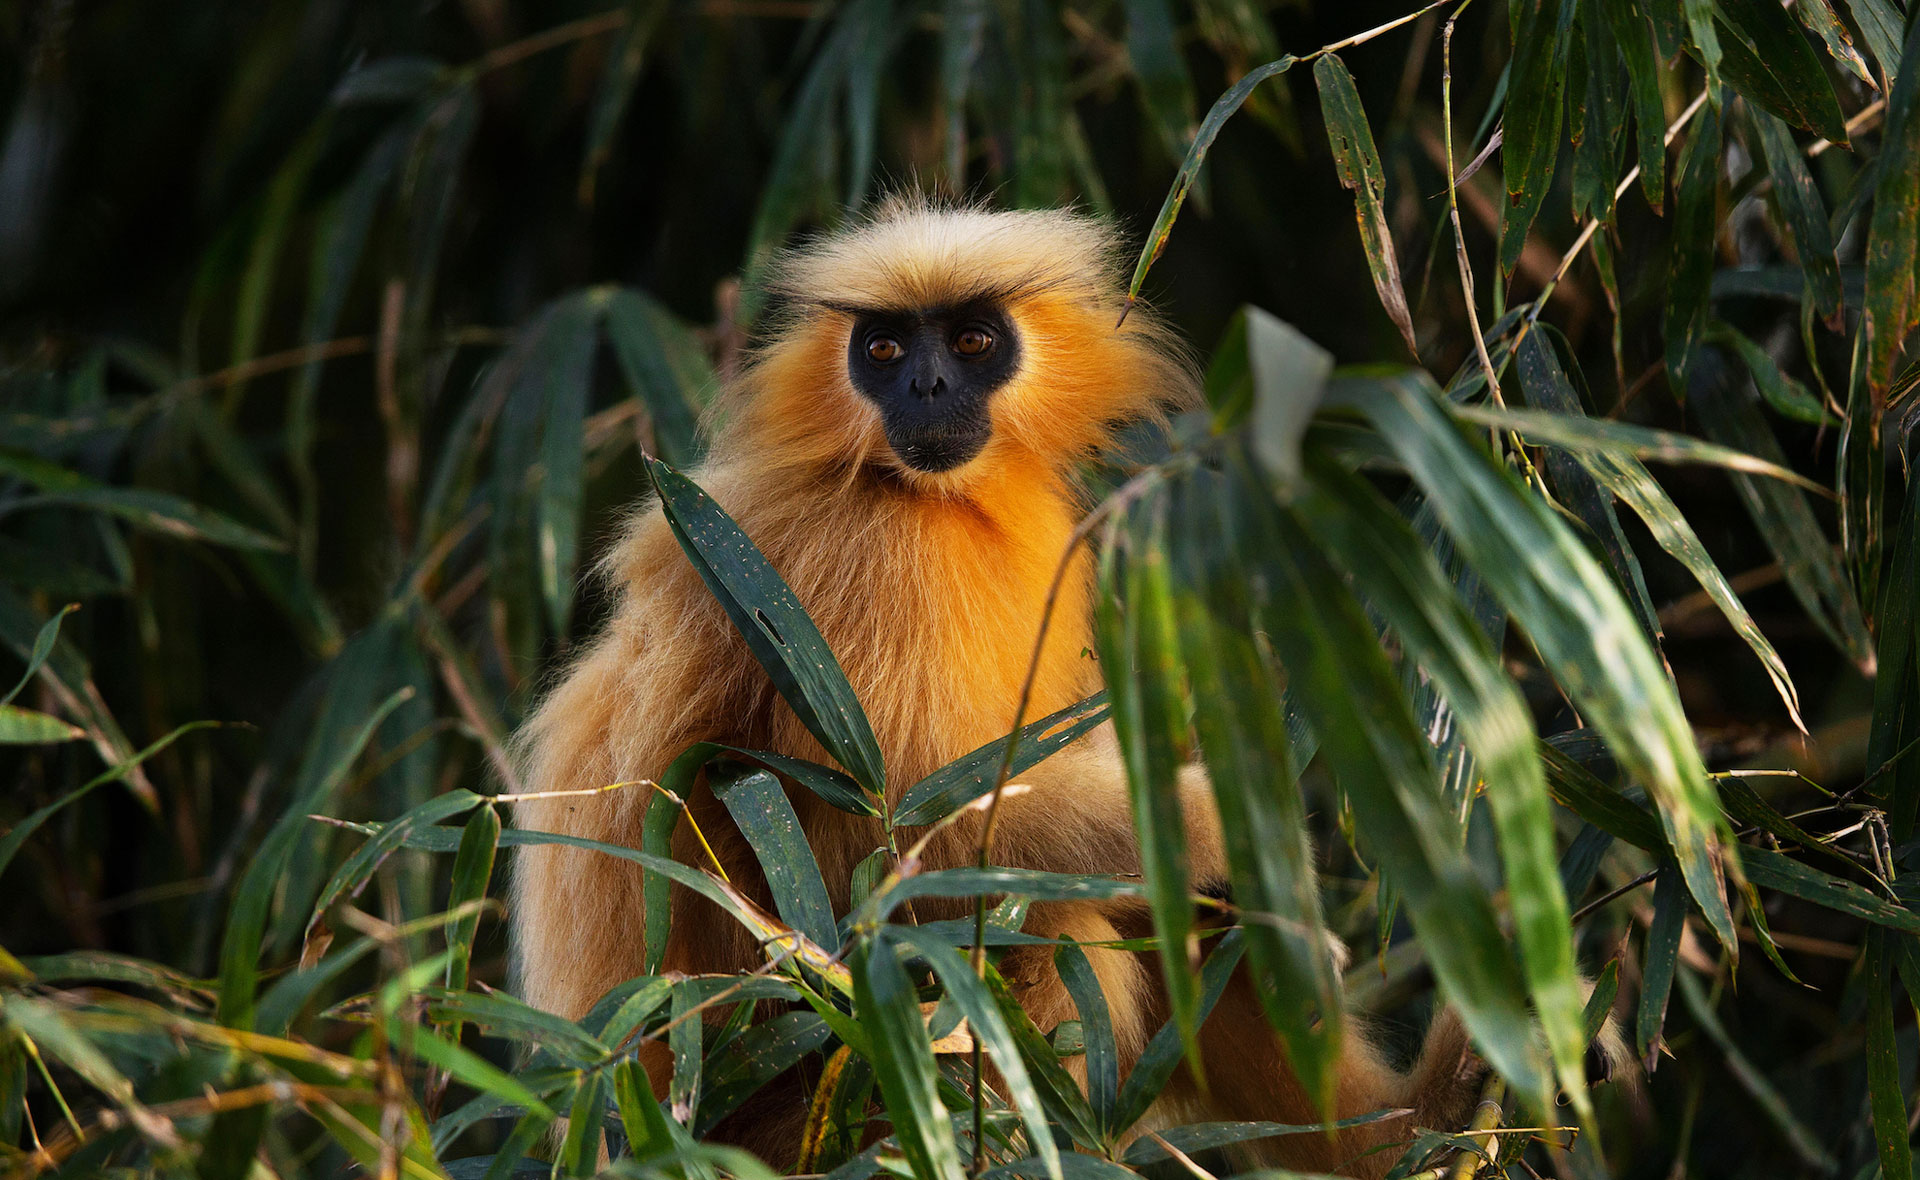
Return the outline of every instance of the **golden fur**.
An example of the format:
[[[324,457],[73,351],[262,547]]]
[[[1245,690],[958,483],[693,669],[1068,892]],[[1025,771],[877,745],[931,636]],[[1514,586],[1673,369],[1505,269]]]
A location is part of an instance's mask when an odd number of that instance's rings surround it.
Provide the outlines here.
[[[787,304],[770,338],[724,396],[725,424],[693,478],[735,518],[792,587],[833,649],[867,712],[887,764],[889,796],[1008,730],[1055,568],[1080,511],[1072,473],[1121,424],[1196,399],[1194,372],[1173,337],[1155,317],[1137,310],[1122,325],[1117,239],[1103,223],[1068,212],[991,212],[892,199],[867,220],[788,257],[773,285]],[[687,745],[709,739],[821,761],[828,757],[777,694],[675,542],[656,507],[639,514],[604,565],[620,599],[610,622],[541,703],[516,739],[516,754],[528,790],[551,791],[657,777]],[[991,397],[992,440],[974,460],[933,475],[904,466],[888,448],[876,410],[852,388],[844,356],[854,308],[916,308],[984,297],[1008,309],[1022,337],[1020,371]],[[641,870],[618,859],[549,846],[522,848],[515,858],[512,916],[520,985],[529,1002],[572,1018],[641,968]],[[1122,770],[1108,734],[1100,731],[1021,776],[1031,791],[1005,800],[993,854],[998,864],[1069,872],[1139,871]],[[1180,1078],[1148,1119],[1153,1126],[1209,1117],[1317,1122],[1245,982],[1235,982],[1203,1032],[1212,1100]],[[1415,1104],[1428,1124],[1465,1113],[1467,1047],[1455,1024],[1442,1022],[1414,1079],[1389,1070],[1362,1036],[1350,1036],[1339,1082],[1339,1113]],[[1102,683],[1091,658],[1089,569],[1084,554],[1071,565],[1041,661],[1029,716],[1040,716],[1082,699]],[[737,972],[764,961],[753,937],[701,899],[678,890],[665,966],[681,972]],[[1154,966],[1145,955],[1089,950],[1109,1000],[1125,1069],[1165,1015]],[[638,847],[648,792],[521,802],[516,824]],[[844,913],[852,868],[883,843],[879,823],[851,817],[798,790],[789,792],[839,911]],[[1270,1153],[1293,1166],[1381,1173],[1394,1152],[1354,1160],[1370,1143],[1408,1136],[1411,1123],[1393,1120],[1338,1137],[1293,1136]],[[790,1161],[805,1084],[788,1078],[721,1130],[780,1164]],[[1035,905],[1028,930],[1095,941],[1146,931],[1142,911],[1126,904]],[[1183,777],[1182,794],[1196,880],[1222,879],[1225,861],[1210,790],[1197,768]],[[1004,968],[1043,1029],[1075,1014],[1046,954],[1011,952]],[[692,811],[734,880],[767,900],[752,853],[717,802],[696,796]],[[927,850],[928,868],[972,862],[978,823],[957,823]],[[690,864],[704,860],[682,823],[674,852]],[[665,1085],[664,1055],[648,1062],[658,1089]],[[920,918],[961,913],[922,906]]]

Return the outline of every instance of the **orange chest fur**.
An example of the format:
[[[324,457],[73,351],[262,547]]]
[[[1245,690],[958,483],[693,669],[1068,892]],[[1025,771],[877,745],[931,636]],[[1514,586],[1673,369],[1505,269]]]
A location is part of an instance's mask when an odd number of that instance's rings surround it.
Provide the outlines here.
[[[751,513],[740,521],[760,543],[820,628],[869,715],[895,791],[1008,730],[1031,659],[1048,595],[1072,522],[1073,504],[1051,488],[1000,501],[1006,507],[990,515],[968,501],[872,494],[870,489],[821,504],[805,527],[757,529]],[[1063,707],[1098,687],[1098,674],[1089,656],[1085,562],[1075,561],[1062,582],[1039,667],[1029,719]],[[813,745],[790,713],[777,707],[770,737],[783,749]],[[841,539],[835,546],[810,543],[822,535]]]

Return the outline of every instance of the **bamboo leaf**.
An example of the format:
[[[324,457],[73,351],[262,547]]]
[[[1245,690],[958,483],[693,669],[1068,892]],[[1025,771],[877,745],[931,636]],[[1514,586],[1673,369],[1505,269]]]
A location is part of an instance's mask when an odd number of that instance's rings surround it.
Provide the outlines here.
[[[1404,1116],[1399,1110],[1381,1110],[1358,1115],[1327,1123],[1293,1125],[1264,1122],[1211,1122],[1190,1124],[1139,1138],[1124,1152],[1123,1161],[1130,1168],[1141,1168],[1166,1161],[1171,1157],[1161,1141],[1189,1155],[1245,1142],[1295,1135],[1314,1134],[1326,1135],[1331,1132]],[[1267,1174],[1277,1180],[1274,1173]]]
[[[1913,1168],[1907,1107],[1903,1093],[1893,1013],[1893,973],[1887,946],[1890,935],[1878,929],[1868,931],[1863,976],[1867,999],[1865,1049],[1871,1122],[1883,1176],[1910,1176]]]
[[[1286,1041],[1289,1060],[1307,1095],[1323,1109],[1331,1107],[1334,1063],[1342,1036],[1341,994],[1320,907],[1319,886],[1286,723],[1287,709],[1254,641],[1257,623],[1250,591],[1250,573],[1234,555],[1257,551],[1239,497],[1266,494],[1243,459],[1230,470],[1233,483],[1224,488],[1215,481],[1180,488],[1186,511],[1176,532],[1183,585],[1175,600],[1184,659],[1193,697],[1194,722],[1213,786],[1228,854],[1229,883],[1241,916],[1251,972],[1267,1019]]]
[[[1820,58],[1785,8],[1773,5],[1712,4],[1714,25],[1725,35],[1718,40],[1723,53],[1719,66],[1720,80],[1751,101],[1796,125],[1843,146],[1847,141],[1846,121]]]
[[[691,1130],[696,1137],[709,1136],[722,1120],[739,1110],[748,1099],[829,1042],[832,1029],[817,1012],[789,1011],[752,1024],[712,1055],[706,1074],[697,1118]]]
[[[1707,328],[1710,309],[1710,285],[1713,268],[1713,244],[1718,232],[1716,205],[1722,161],[1721,117],[1715,104],[1709,102],[1695,120],[1680,169],[1673,229],[1673,249],[1666,289],[1667,299],[1664,317],[1665,354],[1669,385],[1681,397],[1690,389],[1686,374]]]
[[[1920,758],[1914,757],[1914,745],[1920,738],[1920,656],[1920,613],[1914,605],[1920,597],[1920,479],[1909,478],[1907,501],[1886,568],[1876,653],[1877,670],[1871,727],[1868,735],[1867,766],[1875,778],[1869,795],[1885,810],[1894,840],[1903,841],[1911,838],[1920,808]]]
[[[435,825],[444,819],[471,810],[484,802],[482,797],[460,788],[433,798],[382,826],[380,830],[338,868],[315,902],[307,926],[309,933],[319,924],[325,913],[338,899],[349,894],[357,894],[387,857],[404,846],[406,837],[413,828]]]
[[[1891,93],[1901,72],[1903,19],[1899,10],[1890,0],[1848,0],[1848,7],[1880,69],[1883,93]]]
[[[1314,72],[1330,142],[1341,184],[1354,194],[1356,216],[1373,283],[1383,306],[1415,358],[1419,352],[1385,210],[1385,176],[1371,130],[1351,74],[1337,56],[1328,54],[1315,61]]]
[[[1627,599],[1650,642],[1658,649],[1661,631],[1638,557],[1631,548],[1614,508],[1612,493],[1603,486],[1597,474],[1564,449],[1547,450],[1543,464],[1555,495],[1587,529],[1606,560],[1616,585]],[[1521,388],[1542,419],[1550,414],[1562,420],[1549,426],[1572,429],[1586,418],[1579,400],[1541,330],[1534,330],[1521,339],[1515,353]]]
[[[26,658],[26,666],[20,678],[4,697],[0,697],[0,706],[9,705],[24,689],[51,654],[58,639],[60,628],[66,616],[79,609],[78,604],[69,604],[49,617],[36,634],[32,647]]]
[[[1123,558],[1118,545],[1110,542],[1101,556],[1095,635],[1114,717],[1155,934],[1162,942],[1160,961],[1172,1017],[1197,1071],[1197,985],[1198,945],[1193,935],[1180,771],[1186,728],[1166,537],[1167,500],[1157,496],[1144,504]]]
[[[1559,877],[1549,796],[1527,707],[1482,630],[1453,589],[1431,551],[1366,484],[1323,455],[1312,465],[1317,493],[1299,504],[1303,521],[1345,568],[1421,669],[1434,680],[1453,713],[1478,766],[1497,829],[1513,923],[1531,996],[1547,1036],[1561,1090],[1569,1096],[1583,1122],[1592,1118],[1585,1087],[1584,1042],[1580,1035],[1581,996],[1575,970],[1569,908]]]
[[[1673,501],[1635,458],[1592,450],[1576,456],[1590,478],[1635,510],[1662,548],[1687,568],[1763,665],[1796,726],[1806,732],[1799,710],[1799,698],[1783,661],[1756,624]],[[1530,400],[1551,407],[1570,419],[1585,420],[1578,398],[1552,351],[1535,331],[1523,339],[1519,347],[1519,368]]]
[[[1869,621],[1877,616],[1884,539],[1886,476],[1879,403],[1870,387],[1868,368],[1868,332],[1855,334],[1847,400],[1835,459],[1842,555],[1858,601]]]
[[[495,448],[495,515],[501,526],[494,531],[493,549],[496,569],[503,571],[513,592],[523,588],[510,580],[530,553],[534,560],[534,583],[554,633],[565,635],[572,610],[583,484],[584,430],[599,323],[606,298],[604,292],[588,291],[554,302],[530,325],[527,358],[506,396]]]
[[[1654,916],[1648,930],[1643,958],[1643,977],[1635,1033],[1637,1051],[1651,1072],[1655,1067],[1687,909],[1684,883],[1677,869],[1665,868],[1655,879]]]
[[[1091,1108],[1079,1085],[1061,1064],[1056,1048],[1036,1027],[1005,980],[989,961],[984,983],[998,1008],[1048,1117],[1068,1132],[1076,1145],[1096,1148],[1103,1140],[1101,1120]],[[1060,1157],[1063,1168],[1076,1156],[1071,1153]],[[1178,1055],[1177,1038],[1173,1050]]]
[[[1288,71],[1298,59],[1289,55],[1248,71],[1215,102],[1201,122],[1144,244],[1128,288],[1127,300],[1129,307],[1136,300],[1149,270],[1164,249],[1179,211],[1196,180],[1207,153],[1227,120],[1244,104],[1259,85]]]
[[[388,716],[413,695],[411,689],[401,688],[381,702],[316,770],[288,810],[269,831],[241,877],[233,899],[220,952],[220,985],[219,1020],[230,1027],[248,1029],[254,1026],[256,986],[267,921],[277,881],[310,821],[305,817],[343,783],[359,755]]]
[[[717,597],[782,696],[821,744],[869,793],[884,796],[886,781],[881,754],[869,723],[832,652],[785,583],[726,512],[691,481],[660,460],[648,458],[648,470],[673,533],[710,590]]]
[[[445,1071],[461,1083],[527,1109],[531,1113],[554,1117],[551,1109],[514,1077],[454,1042],[440,1038],[428,1030],[396,1017],[387,1022],[387,1035],[402,1051]]]
[[[1117,1104],[1119,1085],[1119,1066],[1110,1011],[1105,995],[1084,951],[1077,945],[1063,945],[1054,952],[1054,964],[1072,1000],[1081,1026],[1086,1058],[1086,1083],[1087,1101],[1104,1133],[1112,1133],[1111,1119]]]
[[[286,548],[281,540],[171,493],[145,488],[108,486],[33,456],[0,450],[0,476],[19,478],[40,491],[17,502],[18,507],[62,505],[98,511],[123,519],[138,528],[161,535],[244,549],[276,551]]]
[[[875,1070],[893,1126],[894,1138],[918,1180],[960,1180],[963,1174],[953,1136],[948,1129],[948,1113],[938,1094],[938,1076],[928,1032],[914,989],[892,946],[883,939],[872,944],[860,943],[852,958],[856,1011],[873,1036]]]
[[[501,991],[457,991],[425,987],[417,995],[425,1003],[428,1016],[440,1022],[455,1017],[472,1023],[487,1035],[549,1050],[562,1063],[575,1068],[605,1058],[609,1048],[583,1030],[578,1024],[529,1005]]]
[[[1714,321],[1708,328],[1706,338],[1708,342],[1728,348],[1741,360],[1763,400],[1778,413],[1795,420],[1819,424],[1831,423],[1833,417],[1803,384],[1786,376],[1767,352],[1744,334],[1721,321]]]
[[[1907,335],[1920,320],[1920,278],[1916,278],[1916,264],[1920,254],[1920,109],[1920,22],[1907,30],[1898,78],[1888,94],[1874,205],[1866,249],[1866,292],[1862,332],[1867,342],[1867,381],[1874,395],[1876,407],[1883,406]]]
[[[1355,405],[1368,415],[1420,484],[1458,548],[1512,612],[1558,679],[1633,776],[1649,790],[1693,896],[1723,945],[1732,950],[1736,934],[1719,872],[1732,855],[1731,837],[1672,686],[1626,606],[1598,566],[1550,511],[1445,421],[1432,393],[1404,379],[1336,382],[1328,398]]]
[[[1458,824],[1445,809],[1431,752],[1366,616],[1320,548],[1289,513],[1267,512],[1257,546],[1267,587],[1265,630],[1288,674],[1289,691],[1321,737],[1321,753],[1340,785],[1370,849],[1407,909],[1449,1002],[1459,1010],[1482,1053],[1531,1102],[1550,1102],[1548,1081],[1527,1010],[1526,995],[1484,885],[1474,874],[1461,847]]]
[[[1574,9],[1573,0],[1518,0],[1511,6],[1513,45],[1509,86],[1504,109],[1501,157],[1507,193],[1500,234],[1499,267],[1502,277],[1511,275],[1519,258],[1529,229],[1546,199],[1560,148],[1564,105],[1562,93],[1567,74]]]
[[[58,743],[85,738],[85,731],[51,715],[8,704],[0,704],[0,745],[28,745]]]
[[[492,803],[482,803],[465,825],[452,870],[448,909],[457,911],[468,906],[465,912],[447,923],[446,936],[450,954],[445,980],[447,989],[457,991],[466,988],[472,947],[480,915],[480,906],[469,904],[484,901],[491,878],[501,827],[498,811]],[[452,1035],[457,1039],[457,1028]]]
[[[1786,582],[1808,615],[1856,665],[1872,662],[1872,643],[1858,601],[1804,491],[1773,480],[1737,473],[1732,480],[1765,542],[1781,564]],[[1772,429],[1755,406],[1727,381],[1715,378],[1697,382],[1690,399],[1702,426],[1721,441],[1777,467],[1786,460]]]
[[[1592,217],[1607,223],[1613,218],[1615,180],[1619,172],[1620,145],[1625,132],[1627,94],[1623,86],[1621,53],[1612,27],[1596,7],[1576,11],[1570,64],[1585,83],[1575,89],[1569,112],[1569,134],[1573,147],[1572,207],[1576,218]]]
[[[629,393],[645,405],[651,422],[653,449],[670,464],[686,465],[701,456],[697,414],[707,392],[719,381],[704,349],[689,327],[644,293],[630,288],[618,288],[607,297],[604,310],[604,329]]]
[[[946,990],[947,997],[958,1006],[972,1035],[987,1051],[1027,1129],[1028,1141],[1042,1162],[1044,1174],[1061,1180],[1061,1157],[1050,1130],[1038,1092],[1025,1067],[1023,1057],[998,1006],[982,981],[975,975],[965,956],[952,947],[918,935],[911,927],[895,927],[883,941],[911,948],[930,964]],[[1078,948],[1067,947],[1062,950],[1078,953]]]
[[[927,776],[904,793],[895,808],[894,823],[898,826],[915,826],[936,822],[992,790],[1005,755],[1007,739],[999,737]],[[1014,779],[1108,720],[1107,694],[1102,692],[1022,727],[1009,773]]]
[[[1448,405],[1447,412],[1461,421],[1513,431],[1532,442],[1558,446],[1576,454],[1612,455],[1660,462],[1706,464],[1738,473],[1761,476],[1809,490],[1824,491],[1823,486],[1787,468],[1781,462],[1675,433],[1612,420],[1570,416],[1546,411],[1476,405]]]
[[[143,749],[18,821],[0,839],[0,874],[4,872],[30,835],[60,810],[84,797],[99,787],[125,779],[148,759],[169,747],[180,737],[193,731],[218,726],[218,722],[198,721],[180,726]]]
[[[1827,210],[1803,156],[1785,123],[1762,108],[1750,109],[1750,118],[1758,131],[1774,186],[1773,192],[1790,229],[1811,302],[1830,325],[1836,325],[1843,301],[1843,292]],[[1812,6],[1804,2],[1795,6],[1804,19],[1811,19]]]
[[[1665,118],[1652,30],[1634,0],[1599,0],[1599,9],[1611,29],[1628,71],[1628,94],[1635,113],[1635,130],[1642,189],[1650,206],[1657,212],[1662,209],[1665,191]]]
[[[839,941],[832,909],[821,873],[795,811],[774,776],[766,771],[725,764],[708,770],[708,786],[726,807],[759,860],[777,911],[783,920],[822,947],[833,948]]]
[[[1184,1041],[1175,1023],[1169,1020],[1151,1037],[1122,1084],[1111,1126],[1131,1127],[1141,1119],[1160,1095],[1183,1059]],[[1230,931],[1220,939],[1202,966],[1196,1020],[1203,1025],[1229,982],[1240,960],[1244,946],[1241,931]]]
[[[1837,15],[1828,0],[1797,0],[1793,8],[1801,23],[1822,40],[1833,60],[1862,82],[1870,86],[1875,85],[1864,60],[1854,46],[1850,32]]]
[[[1920,914],[1886,900],[1853,882],[1826,874],[1783,854],[1765,848],[1747,847],[1743,849],[1743,864],[1752,863],[1749,878],[1756,886],[1778,890],[1844,914],[1908,934],[1920,935]]]
[[[843,772],[819,764],[766,751],[753,750],[721,743],[703,742],[690,747],[678,757],[661,783],[684,798],[693,781],[693,776],[717,758],[728,757],[758,764],[805,787],[822,800],[849,814],[878,817],[882,814],[879,803]]]

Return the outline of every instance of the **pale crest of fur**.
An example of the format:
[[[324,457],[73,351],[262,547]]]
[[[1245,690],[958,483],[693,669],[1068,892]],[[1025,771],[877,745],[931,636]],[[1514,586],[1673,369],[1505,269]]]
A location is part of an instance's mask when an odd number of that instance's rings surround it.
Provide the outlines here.
[[[1197,398],[1193,368],[1166,329],[1142,310],[1121,323],[1116,238],[1102,223],[1071,213],[946,208],[909,196],[887,202],[870,218],[792,254],[779,269],[784,316],[729,392],[726,424],[693,478],[731,514],[786,579],[833,649],[868,714],[886,762],[890,796],[1009,729],[1053,576],[1079,513],[1072,470],[1120,424]],[[514,754],[529,790],[558,791],[661,776],[674,756],[703,739],[823,761],[827,756],[784,703],[678,547],[656,506],[640,512],[603,567],[619,599],[605,631],[582,651],[515,738]],[[982,297],[1001,303],[1021,333],[1021,369],[989,402],[994,435],[976,459],[936,477],[894,460],[873,410],[851,386],[844,357],[855,309],[949,304]],[[516,851],[511,914],[519,983],[529,1002],[572,1018],[642,967],[642,871],[616,858],[546,845]],[[1100,731],[1021,776],[1032,789],[1005,801],[993,856],[1001,864],[1066,872],[1139,872],[1125,778],[1110,735]],[[1177,1080],[1163,1110],[1295,1123],[1316,1121],[1247,988],[1233,988],[1206,1030],[1212,1099]],[[1102,683],[1090,657],[1090,576],[1084,553],[1071,562],[1038,670],[1030,718],[1075,703]],[[755,939],[700,898],[676,892],[666,968],[689,972],[740,972],[765,961]],[[516,824],[637,848],[652,792],[644,788],[518,804]],[[1108,997],[1125,1069],[1166,1014],[1155,967],[1138,955],[1095,947],[1087,951]],[[841,813],[799,788],[789,793],[838,909],[854,865],[884,843],[878,823]],[[804,1086],[776,1083],[720,1132],[784,1163],[805,1110]],[[1349,1037],[1341,1079],[1341,1114],[1414,1103],[1414,1081],[1390,1071],[1361,1036]],[[1146,933],[1145,914],[1127,903],[1035,905],[1029,928],[1098,943]],[[710,793],[696,789],[687,806],[734,882],[772,909],[752,851]],[[1008,954],[1002,968],[1043,1028],[1074,1015],[1045,947]],[[1225,875],[1219,823],[1204,773],[1190,767],[1179,786],[1196,879]],[[1341,1136],[1282,1139],[1277,1157],[1332,1168],[1398,1127],[1388,1123]],[[979,819],[970,816],[930,844],[925,868],[972,863]],[[680,861],[704,865],[707,854],[682,821],[673,850]],[[965,903],[917,902],[920,920],[959,915]],[[658,1045],[641,1050],[658,1088],[671,1068]],[[1417,1099],[1437,1111],[1455,1100],[1452,1089]],[[1355,1166],[1384,1171],[1386,1155]]]
[[[774,292],[798,303],[899,311],[953,305],[984,297],[999,301],[1047,288],[1071,291],[1076,297],[1094,301],[1112,301],[1120,289],[1121,240],[1108,224],[1067,210],[993,211],[980,206],[946,205],[912,193],[881,201],[869,218],[787,255],[770,287]]]

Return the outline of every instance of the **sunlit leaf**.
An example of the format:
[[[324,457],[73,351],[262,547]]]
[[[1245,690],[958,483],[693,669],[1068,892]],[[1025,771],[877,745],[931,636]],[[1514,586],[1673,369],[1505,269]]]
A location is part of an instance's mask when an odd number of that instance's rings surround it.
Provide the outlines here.
[[[1571,696],[1620,759],[1651,794],[1693,896],[1723,945],[1733,948],[1736,936],[1721,877],[1722,863],[1733,856],[1730,833],[1671,684],[1617,592],[1565,526],[1456,430],[1442,425],[1442,411],[1418,384],[1405,380],[1336,382],[1328,397],[1360,407],[1406,463],[1459,548],[1507,606]]]
[[[1112,707],[1155,933],[1162,941],[1161,967],[1174,1020],[1191,1057],[1197,1057],[1197,943],[1192,936],[1192,913],[1180,775],[1186,733],[1176,624],[1174,619],[1167,542],[1167,501],[1158,495],[1147,502],[1122,555],[1119,544],[1110,544],[1102,554],[1096,612],[1096,639]]]
[[[1546,1031],[1560,1085],[1583,1120],[1592,1116],[1585,1102],[1584,1043],[1579,1036],[1580,993],[1576,981],[1568,902],[1561,889],[1548,792],[1525,702],[1512,684],[1480,626],[1454,592],[1428,549],[1385,503],[1339,465],[1323,457],[1312,465],[1317,493],[1300,504],[1302,519],[1351,575],[1421,669],[1435,681],[1448,702],[1480,771],[1497,828],[1508,893],[1529,990]]]

